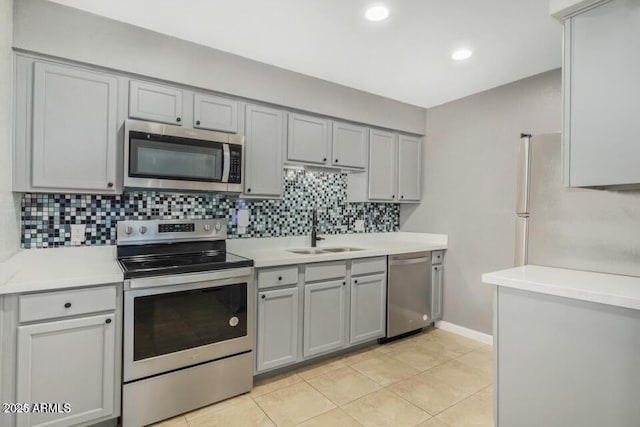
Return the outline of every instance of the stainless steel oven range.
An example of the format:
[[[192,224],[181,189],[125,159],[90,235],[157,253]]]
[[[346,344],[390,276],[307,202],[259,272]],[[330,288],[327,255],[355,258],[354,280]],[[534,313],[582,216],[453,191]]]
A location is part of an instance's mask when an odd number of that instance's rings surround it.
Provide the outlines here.
[[[178,220],[122,221],[117,224],[118,259],[124,273],[123,390],[123,427],[143,426],[249,391],[253,383],[254,304],[253,261],[226,252],[227,221],[223,219],[205,220]]]

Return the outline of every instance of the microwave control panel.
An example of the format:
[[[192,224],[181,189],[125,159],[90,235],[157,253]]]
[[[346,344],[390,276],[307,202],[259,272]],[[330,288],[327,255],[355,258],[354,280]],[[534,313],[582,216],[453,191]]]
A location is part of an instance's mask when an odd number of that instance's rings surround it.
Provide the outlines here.
[[[230,157],[229,180],[230,184],[242,184],[242,147],[230,145]]]

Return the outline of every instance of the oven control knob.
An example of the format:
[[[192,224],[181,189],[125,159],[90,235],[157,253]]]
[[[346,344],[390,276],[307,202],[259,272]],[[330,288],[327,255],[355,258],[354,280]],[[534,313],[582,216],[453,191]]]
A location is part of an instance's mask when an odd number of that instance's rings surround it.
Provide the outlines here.
[[[134,229],[130,226],[126,226],[124,232],[125,230],[125,234],[130,235],[132,234],[133,230]]]
[[[206,232],[210,232],[211,230],[211,224],[206,224],[204,225],[204,229]]]
[[[147,232],[147,228],[146,226],[142,226],[139,228],[139,232],[142,234],[145,234]]]
[[[221,223],[217,222],[215,225],[215,227],[216,231],[220,231],[222,227]]]

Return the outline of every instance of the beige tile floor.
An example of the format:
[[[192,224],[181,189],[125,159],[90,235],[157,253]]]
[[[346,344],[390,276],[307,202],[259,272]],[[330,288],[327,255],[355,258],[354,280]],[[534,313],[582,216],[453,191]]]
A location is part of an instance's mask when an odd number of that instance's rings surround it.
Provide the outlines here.
[[[353,353],[331,359],[258,382],[251,392],[155,425],[159,427],[260,426],[367,426],[480,427],[493,427],[492,404],[492,347],[437,329],[384,345],[378,345]]]

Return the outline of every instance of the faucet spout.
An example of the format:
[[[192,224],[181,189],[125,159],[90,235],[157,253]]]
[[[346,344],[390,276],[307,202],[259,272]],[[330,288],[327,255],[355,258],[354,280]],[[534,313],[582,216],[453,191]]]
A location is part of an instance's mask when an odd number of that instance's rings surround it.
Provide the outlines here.
[[[316,247],[317,245],[317,241],[324,240],[324,238],[317,235],[318,223],[317,212],[317,208],[314,208],[312,212],[311,238],[311,247]]]

